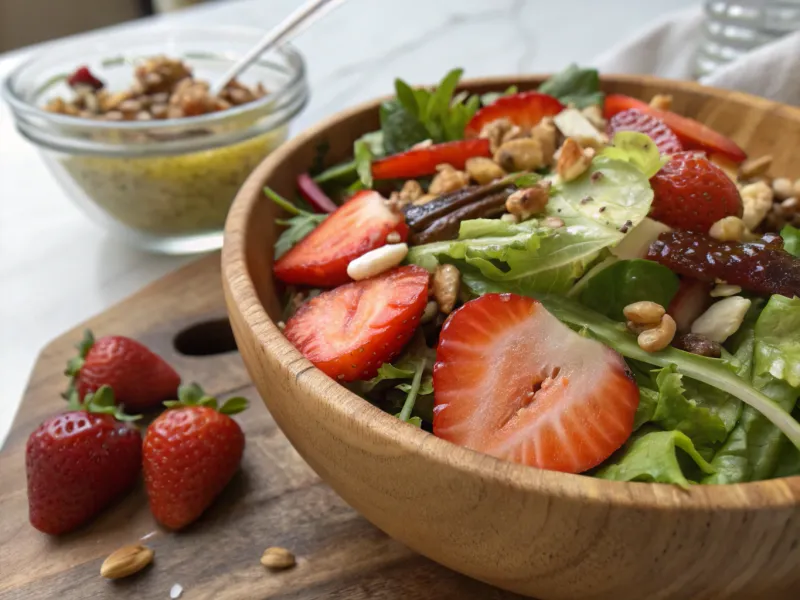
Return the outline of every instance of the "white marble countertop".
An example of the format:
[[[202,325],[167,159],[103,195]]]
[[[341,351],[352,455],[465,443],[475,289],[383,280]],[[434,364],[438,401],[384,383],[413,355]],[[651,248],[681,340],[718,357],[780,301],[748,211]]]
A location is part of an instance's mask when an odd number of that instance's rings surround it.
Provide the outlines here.
[[[538,2],[531,0],[352,0],[298,37],[295,44],[306,57],[311,91],[311,103],[296,122],[295,132],[347,106],[391,91],[393,79],[398,76],[412,82],[432,83],[454,66],[464,66],[467,77],[556,71],[570,62],[589,63],[594,57],[666,12],[699,4],[699,0],[605,0],[602,4],[581,0]],[[123,245],[86,218],[68,199],[46,168],[36,149],[15,132],[8,109],[0,103],[0,330],[0,441],[5,437],[39,349],[56,335],[101,311],[155,279],[195,258],[150,255]],[[222,2],[159,17],[180,24],[219,24],[270,27],[293,8],[299,0],[246,0]],[[40,46],[0,56],[0,79],[23,58]],[[88,34],[110,36],[124,29],[147,27],[151,22],[144,20]]]

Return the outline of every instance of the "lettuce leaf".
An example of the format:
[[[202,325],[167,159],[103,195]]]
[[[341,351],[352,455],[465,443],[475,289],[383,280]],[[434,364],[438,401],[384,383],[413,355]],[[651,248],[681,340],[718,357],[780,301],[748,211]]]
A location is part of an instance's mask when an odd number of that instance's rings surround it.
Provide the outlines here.
[[[564,217],[565,226],[555,229],[543,226],[535,219],[516,224],[494,219],[479,219],[462,222],[458,239],[413,247],[407,256],[407,261],[431,269],[441,261],[457,264],[466,278],[470,278],[478,295],[499,289],[525,294],[537,291],[565,293],[598,257],[601,251],[621,239],[622,234],[582,217]]]
[[[653,192],[648,179],[635,165],[624,161],[598,156],[584,175],[567,183],[557,183],[551,189],[551,194],[546,210],[548,215],[560,217],[585,216],[612,229],[628,231],[642,221],[649,212],[653,197]]]
[[[644,428],[632,436],[619,452],[612,456],[594,475],[599,478],[621,481],[633,481],[675,484],[685,488],[689,487],[689,483],[680,464],[688,458],[701,473],[713,473],[713,468],[697,451],[689,437],[679,431],[660,431],[653,428]]]
[[[800,329],[800,298],[789,298],[776,294],[771,297],[757,321],[754,330],[755,340],[753,366],[753,379],[769,375],[776,379],[784,381],[794,388],[800,387],[800,338],[797,334]]]
[[[623,308],[629,304],[639,301],[651,301],[667,307],[679,288],[679,278],[668,268],[652,261],[635,259],[617,261],[598,272],[592,278],[588,273],[584,279],[589,278],[582,287],[580,298],[581,303],[615,320],[624,321]]]
[[[648,179],[656,174],[668,160],[667,156],[662,156],[653,140],[645,134],[632,131],[623,131],[615,134],[610,146],[605,147],[598,156],[627,162],[639,169]]]
[[[800,257],[800,230],[790,225],[785,225],[779,234],[783,239],[784,245],[784,249],[795,257]]]

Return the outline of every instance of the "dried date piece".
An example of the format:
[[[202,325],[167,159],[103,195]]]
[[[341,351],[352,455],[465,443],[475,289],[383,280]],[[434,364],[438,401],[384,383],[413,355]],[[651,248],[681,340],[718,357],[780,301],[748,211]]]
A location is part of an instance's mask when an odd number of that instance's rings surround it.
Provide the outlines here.
[[[676,336],[672,342],[672,346],[678,349],[705,357],[720,358],[722,349],[722,346],[718,343],[709,339],[703,335],[691,333],[684,333]]]
[[[779,294],[789,297],[800,294],[800,261],[782,249],[781,237],[769,234],[757,242],[746,243],[717,241],[698,233],[682,231],[663,232],[649,248],[647,258],[663,265],[680,275],[689,276],[702,281],[712,282],[720,280],[732,285],[739,285],[742,289],[763,294]]]

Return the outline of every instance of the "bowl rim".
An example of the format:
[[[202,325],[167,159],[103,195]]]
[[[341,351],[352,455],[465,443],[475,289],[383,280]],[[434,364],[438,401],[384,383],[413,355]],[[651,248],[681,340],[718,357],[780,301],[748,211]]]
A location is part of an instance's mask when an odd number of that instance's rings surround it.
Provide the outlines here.
[[[797,508],[800,504],[800,476],[726,485],[693,485],[687,491],[671,484],[615,481],[539,469],[502,460],[449,442],[395,418],[345,388],[316,368],[285,337],[268,315],[258,296],[247,266],[247,224],[260,197],[266,175],[280,166],[284,158],[340,120],[369,109],[375,110],[383,99],[368,101],[330,116],[286,142],[263,161],[251,174],[236,196],[226,222],[222,255],[222,275],[229,311],[236,310],[257,341],[261,352],[272,357],[306,394],[329,411],[347,419],[387,444],[409,454],[424,454],[426,459],[497,485],[585,503],[661,511],[707,512],[711,510],[743,511]],[[800,121],[800,109],[748,94],[704,86],[694,82],[635,75],[607,75],[600,79],[609,82],[644,83],[711,96],[723,101],[740,101],[772,112],[787,113],[790,118]],[[465,80],[460,87],[490,84],[501,88],[513,82],[539,82],[547,75],[514,75]]]
[[[272,50],[286,59],[286,71],[289,78],[287,82],[275,90],[271,90],[264,96],[253,101],[224,110],[195,116],[148,121],[104,121],[54,113],[27,101],[18,94],[14,85],[30,66],[40,60],[62,53],[79,44],[97,44],[101,40],[93,37],[86,40],[65,40],[27,57],[6,75],[0,85],[0,96],[9,104],[16,119],[20,115],[38,118],[56,125],[69,128],[79,128],[89,131],[118,131],[155,130],[198,127],[237,117],[282,102],[299,87],[304,85],[307,69],[303,55],[292,45],[287,42]],[[201,33],[263,35],[264,30],[254,27],[229,25],[209,26],[156,26],[152,34]],[[138,30],[134,32],[121,32],[120,36],[142,33]],[[269,62],[265,65],[271,69],[276,68],[274,63]],[[131,50],[121,50],[119,54],[123,55]]]

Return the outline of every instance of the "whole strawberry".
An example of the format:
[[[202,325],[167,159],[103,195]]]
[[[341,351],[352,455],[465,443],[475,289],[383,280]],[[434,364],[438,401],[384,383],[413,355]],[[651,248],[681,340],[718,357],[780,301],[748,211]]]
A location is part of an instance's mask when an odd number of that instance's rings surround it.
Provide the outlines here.
[[[54,416],[42,423],[29,437],[26,450],[26,463],[30,523],[41,532],[55,535],[69,532],[84,524],[133,487],[137,480],[141,469],[142,439],[139,430],[117,418],[134,419],[124,415],[114,405],[113,393],[109,387],[103,387],[95,394],[88,396],[85,404],[72,406],[75,410]]]
[[[674,228],[699,232],[706,234],[715,222],[727,216],[742,216],[742,201],[736,185],[722,170],[703,156],[693,152],[681,152],[672,155],[671,159],[650,180],[654,195],[650,217]]]
[[[113,389],[117,402],[134,412],[159,407],[162,401],[175,397],[181,379],[173,368],[160,357],[135,340],[122,336],[106,336],[95,340],[92,332],[87,330],[83,340],[78,344],[79,356],[70,360],[65,374],[73,377],[67,397],[75,390],[80,398],[106,385]]]
[[[218,411],[216,398],[206,396],[198,385],[180,386],[178,401],[164,402],[170,408],[153,421],[146,431],[143,449],[144,478],[152,514],[163,525],[171,529],[180,529],[197,519],[225,487],[238,468],[244,450],[244,435],[238,424],[227,415],[243,411],[248,405],[244,398],[230,398]]]

